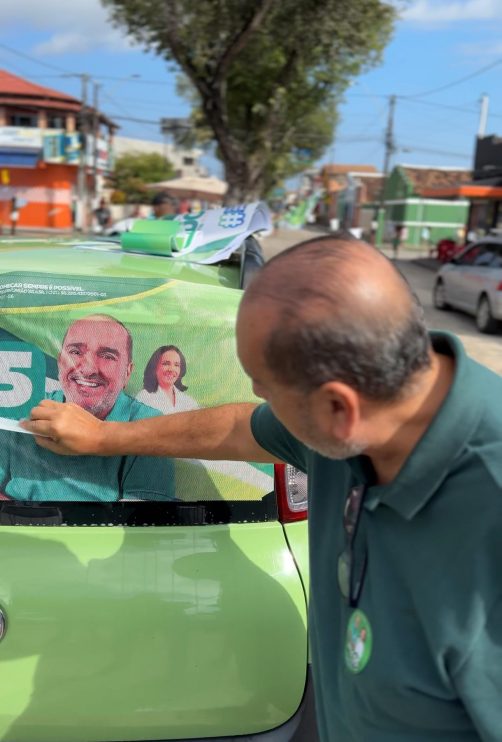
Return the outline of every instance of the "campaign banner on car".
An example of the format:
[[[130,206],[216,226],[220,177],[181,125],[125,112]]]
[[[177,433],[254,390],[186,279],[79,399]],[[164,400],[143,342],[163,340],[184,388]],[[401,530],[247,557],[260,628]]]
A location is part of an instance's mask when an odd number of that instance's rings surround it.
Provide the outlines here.
[[[0,500],[110,502],[122,500],[183,501],[208,500],[259,500],[273,489],[272,466],[249,463],[172,460],[165,457],[129,456],[101,457],[57,456],[38,446],[33,436],[20,433],[19,424],[42,399],[75,403],[102,420],[127,421],[177,413],[237,401],[255,401],[250,382],[240,368],[236,355],[234,324],[241,291],[171,279],[76,274],[72,275],[19,270],[0,273]]]
[[[272,226],[271,214],[266,204],[262,202],[251,203],[211,209],[194,213],[181,214],[171,219],[158,219],[136,220],[130,231],[122,234],[121,239],[122,248],[126,251],[165,254],[171,254],[175,258],[203,264],[215,263],[226,258],[239,248],[248,236],[257,232],[270,230]]]

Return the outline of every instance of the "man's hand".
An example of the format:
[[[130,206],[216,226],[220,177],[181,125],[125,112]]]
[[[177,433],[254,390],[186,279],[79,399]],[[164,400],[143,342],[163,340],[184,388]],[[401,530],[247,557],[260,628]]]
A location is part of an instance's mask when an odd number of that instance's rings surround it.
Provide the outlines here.
[[[22,427],[35,435],[36,442],[41,446],[55,453],[64,455],[81,454],[96,455],[100,453],[101,441],[102,421],[73,403],[61,403],[50,400],[44,400],[31,410],[30,419],[21,422]]]
[[[259,446],[252,433],[250,422],[255,405],[251,403],[230,404],[212,408],[207,408],[167,415],[161,415],[127,422],[101,421],[75,404],[44,400],[31,411],[30,420],[21,423],[26,430],[35,434],[37,443],[55,453],[66,455],[80,454],[106,456],[125,455],[165,456],[173,458],[189,458],[219,460],[252,461],[274,463],[279,460]]]

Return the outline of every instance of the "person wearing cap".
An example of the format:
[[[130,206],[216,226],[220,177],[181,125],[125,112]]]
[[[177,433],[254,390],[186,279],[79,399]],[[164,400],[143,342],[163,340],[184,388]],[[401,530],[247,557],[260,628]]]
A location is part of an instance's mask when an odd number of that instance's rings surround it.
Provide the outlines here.
[[[458,338],[446,333],[427,333],[422,311],[408,285],[389,260],[373,247],[359,241],[325,237],[297,245],[269,261],[245,291],[237,319],[237,352],[263,405],[236,404],[127,423],[100,421],[76,407],[45,401],[33,410],[27,426],[41,445],[58,454],[130,453],[160,456],[287,462],[308,474],[310,573],[309,633],[320,740],[326,742],[494,742],[502,737],[502,378],[467,357]]]
[[[176,215],[176,200],[174,199],[165,192],[159,192],[152,198],[152,216],[156,219],[161,219],[170,217]]]

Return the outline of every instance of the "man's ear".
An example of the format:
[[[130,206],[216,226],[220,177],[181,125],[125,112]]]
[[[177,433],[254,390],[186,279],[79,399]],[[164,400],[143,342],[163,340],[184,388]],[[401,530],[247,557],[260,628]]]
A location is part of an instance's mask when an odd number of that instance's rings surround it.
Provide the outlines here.
[[[315,394],[316,398],[315,405],[319,422],[325,432],[330,436],[338,440],[347,440],[352,438],[359,423],[361,415],[361,402],[358,392],[348,385],[341,382],[328,382],[319,387]]]
[[[132,372],[134,366],[133,362],[129,362],[126,372],[126,377],[124,383],[123,388],[125,388],[128,382]]]

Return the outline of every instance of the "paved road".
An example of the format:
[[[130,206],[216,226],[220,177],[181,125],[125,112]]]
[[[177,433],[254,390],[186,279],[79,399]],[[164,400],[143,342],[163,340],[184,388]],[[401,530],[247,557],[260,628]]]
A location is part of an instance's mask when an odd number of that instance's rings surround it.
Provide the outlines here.
[[[435,309],[432,304],[432,289],[435,273],[420,266],[411,261],[399,260],[397,264],[412,286],[424,308],[427,322],[431,328],[451,331],[460,337],[469,355],[498,373],[502,375],[502,334],[487,336],[480,333],[476,328],[474,318],[470,316],[457,311],[440,311]]]
[[[494,336],[485,336],[477,331],[473,318],[456,311],[443,312],[435,309],[432,305],[431,296],[435,272],[417,264],[411,259],[400,259],[396,264],[406,277],[424,307],[426,319],[429,327],[433,329],[441,329],[451,331],[460,337],[468,353],[477,360],[502,375],[502,334]],[[267,259],[291,245],[304,240],[319,236],[319,231],[314,229],[296,231],[278,230],[272,235],[262,241],[265,255]]]

